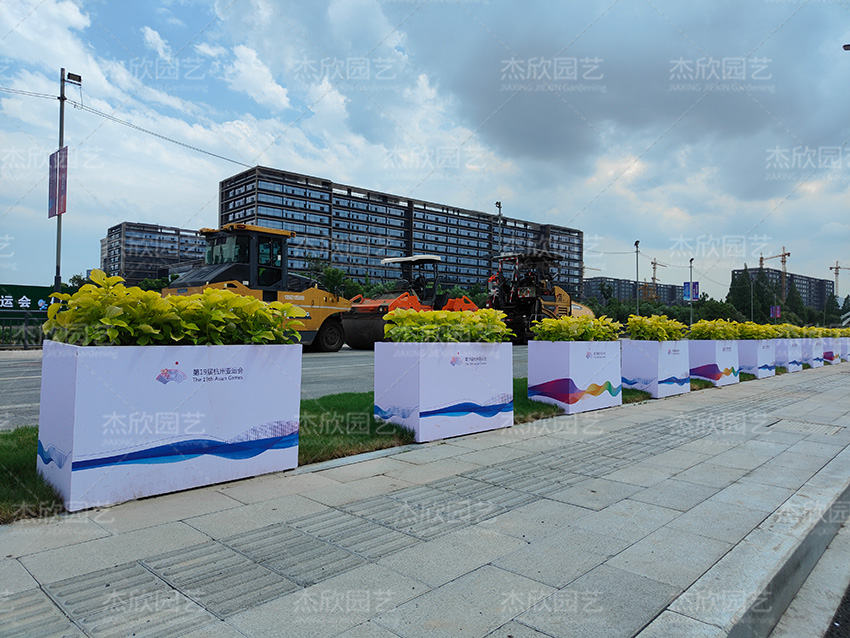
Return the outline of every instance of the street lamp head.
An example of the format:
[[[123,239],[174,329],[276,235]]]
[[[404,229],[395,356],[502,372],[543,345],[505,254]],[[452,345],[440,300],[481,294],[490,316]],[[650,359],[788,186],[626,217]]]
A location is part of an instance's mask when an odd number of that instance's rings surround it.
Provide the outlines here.
[[[639,240],[636,240],[634,244],[635,247],[637,248],[639,245]]]
[[[850,44],[846,44],[842,46],[845,51],[850,51]]]
[[[689,259],[689,264],[690,262],[691,266],[694,260],[693,256],[692,258]]]

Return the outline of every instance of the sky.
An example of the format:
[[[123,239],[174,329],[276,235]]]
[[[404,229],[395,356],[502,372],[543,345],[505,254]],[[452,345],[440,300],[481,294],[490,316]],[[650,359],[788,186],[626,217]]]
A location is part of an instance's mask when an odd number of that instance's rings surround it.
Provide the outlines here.
[[[110,226],[126,220],[192,228],[217,225],[218,181],[256,164],[328,178],[337,182],[492,213],[500,200],[504,216],[574,227],[584,232],[586,276],[651,279],[655,259],[659,283],[687,282],[689,258],[702,292],[725,299],[732,270],[788,250],[788,271],[831,280],[836,261],[850,268],[848,198],[850,171],[850,55],[850,4],[836,1],[753,0],[680,2],[673,0],[567,1],[557,0],[161,0],[4,0],[0,20],[0,283],[53,285],[57,220],[48,218],[48,156],[58,148],[60,67],[82,76],[82,86],[66,86],[65,141],[69,148],[67,211],[62,220],[62,280],[99,265],[100,240]],[[850,294],[850,271],[840,271],[839,294]],[[764,265],[780,268],[776,257]]]

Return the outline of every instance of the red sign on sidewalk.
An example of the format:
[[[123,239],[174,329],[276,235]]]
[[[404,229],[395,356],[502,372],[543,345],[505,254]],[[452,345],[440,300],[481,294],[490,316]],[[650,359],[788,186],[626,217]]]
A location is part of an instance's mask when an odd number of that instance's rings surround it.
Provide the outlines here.
[[[48,217],[50,218],[66,213],[67,177],[67,153],[68,147],[66,146],[49,156],[49,188]]]

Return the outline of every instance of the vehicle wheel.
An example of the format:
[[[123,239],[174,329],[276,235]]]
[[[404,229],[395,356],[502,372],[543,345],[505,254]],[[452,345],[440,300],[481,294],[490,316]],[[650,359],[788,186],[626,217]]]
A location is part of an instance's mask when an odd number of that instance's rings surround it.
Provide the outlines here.
[[[344,331],[340,321],[333,319],[328,319],[322,324],[314,341],[313,344],[318,351],[325,352],[335,352],[339,351],[344,343]]]

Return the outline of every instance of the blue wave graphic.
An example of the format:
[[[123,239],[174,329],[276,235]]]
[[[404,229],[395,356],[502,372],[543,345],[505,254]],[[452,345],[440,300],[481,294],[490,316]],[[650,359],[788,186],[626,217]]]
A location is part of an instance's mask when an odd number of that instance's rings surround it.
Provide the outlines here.
[[[298,431],[282,436],[234,442],[205,439],[186,440],[121,454],[91,459],[80,460],[72,462],[72,471],[127,464],[152,464],[177,462],[208,455],[234,460],[242,460],[254,457],[270,449],[282,449],[297,446],[299,438]]]
[[[775,370],[775,366],[770,364],[765,364],[761,366],[760,365],[758,369],[762,370],[773,371]]]
[[[503,412],[509,412],[513,410],[513,400],[505,403],[492,404],[483,406],[473,402],[464,402],[432,410],[427,410],[420,413],[421,418],[437,416],[463,416],[471,414],[476,414],[483,417],[492,417]]]
[[[64,466],[70,453],[71,452],[65,452],[59,449],[52,444],[48,444],[47,448],[44,448],[41,440],[39,439],[37,443],[37,454],[45,465],[49,465],[52,461],[61,470]]]
[[[402,419],[406,419],[415,411],[417,406],[412,407],[402,406],[391,406],[385,409],[382,408],[376,404],[374,407],[375,417],[379,418],[386,421],[390,420],[393,417],[397,417]]]
[[[659,385],[673,385],[684,386],[690,382],[690,376],[680,378],[673,376],[658,381]]]
[[[623,385],[632,386],[648,386],[654,382],[654,378],[640,378],[630,379],[622,376],[621,380]]]

